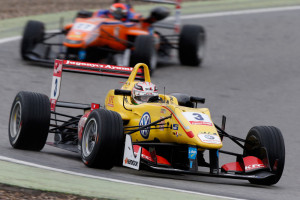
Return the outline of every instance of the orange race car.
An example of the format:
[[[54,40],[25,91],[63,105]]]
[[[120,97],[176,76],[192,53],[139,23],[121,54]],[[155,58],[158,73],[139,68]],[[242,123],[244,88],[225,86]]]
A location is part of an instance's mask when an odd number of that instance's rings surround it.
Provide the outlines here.
[[[149,16],[145,18],[140,14],[135,12],[129,0],[125,4],[117,1],[107,10],[99,10],[94,12],[86,11],[82,11],[78,12],[73,22],[64,26],[61,31],[48,33],[45,33],[44,23],[37,21],[29,21],[25,27],[21,44],[21,55],[23,59],[42,62],[53,62],[56,58],[105,63],[113,64],[123,66],[134,66],[135,63],[142,62],[150,66],[150,70],[154,71],[160,59],[167,60],[166,57],[170,57],[173,49],[178,49],[178,57],[182,65],[198,66],[202,64],[205,44],[205,31],[202,26],[194,25],[185,25],[180,28],[180,4],[181,0],[167,1],[169,0],[142,0],[148,2],[174,4],[176,8],[174,24],[159,24],[158,22],[168,17],[170,13],[169,8],[160,6],[152,9]],[[171,29],[175,31],[170,34],[164,35],[157,30],[159,29]],[[60,38],[60,42],[56,41]]]

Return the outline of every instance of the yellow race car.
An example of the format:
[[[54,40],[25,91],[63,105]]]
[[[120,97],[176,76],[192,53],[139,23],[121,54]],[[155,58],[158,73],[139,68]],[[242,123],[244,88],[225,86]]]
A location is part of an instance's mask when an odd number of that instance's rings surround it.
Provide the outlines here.
[[[204,98],[190,96],[180,93],[168,94],[156,94],[156,89],[151,82],[147,65],[140,63],[133,68],[65,60],[55,60],[50,101],[46,95],[23,91],[18,93],[12,105],[9,123],[9,139],[12,146],[18,149],[33,150],[40,151],[46,143],[48,133],[55,133],[54,141],[46,144],[80,153],[82,160],[86,166],[104,169],[110,169],[114,166],[120,165],[138,170],[143,168],[161,172],[184,173],[208,176],[233,178],[238,179],[245,179],[255,184],[270,185],[277,183],[281,177],[284,168],[285,156],[285,149],[283,137],[279,129],[271,126],[257,126],[250,129],[245,140],[228,134],[225,130],[226,117],[223,117],[222,128],[213,123],[209,109],[205,108],[197,108],[197,104],[206,102]],[[107,94],[104,108],[95,103],[89,104],[74,103],[58,101],[63,71],[70,71],[112,76],[129,77],[121,89],[112,89]],[[224,137],[228,138],[241,147],[243,153],[236,153],[222,150]],[[79,116],[73,116],[63,113],[57,112],[58,107],[84,110],[83,114]],[[146,102],[136,104],[133,93],[145,90],[145,94],[149,94]],[[220,153],[235,156],[234,162],[224,164],[220,167],[219,158]],[[143,79],[144,87],[138,79]],[[209,153],[207,161],[204,154]]]

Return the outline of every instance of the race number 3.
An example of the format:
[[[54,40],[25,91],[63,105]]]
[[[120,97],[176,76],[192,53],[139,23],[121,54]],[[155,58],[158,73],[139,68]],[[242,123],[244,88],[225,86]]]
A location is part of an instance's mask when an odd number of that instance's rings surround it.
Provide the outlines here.
[[[200,120],[201,121],[205,119],[200,115],[202,114],[197,113],[193,113],[193,115],[196,120]]]
[[[186,119],[188,120],[191,125],[197,125],[212,126],[213,124],[209,116],[203,113],[189,112],[184,112],[183,114]]]

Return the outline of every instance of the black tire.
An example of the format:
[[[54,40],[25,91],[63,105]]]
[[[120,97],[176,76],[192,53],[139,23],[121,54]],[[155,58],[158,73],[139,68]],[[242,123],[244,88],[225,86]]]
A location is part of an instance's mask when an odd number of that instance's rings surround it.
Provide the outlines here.
[[[144,63],[148,66],[151,73],[156,69],[157,63],[157,53],[154,44],[154,40],[152,36],[148,35],[139,35],[135,40],[134,45],[134,49],[131,56],[130,62],[130,66],[134,67],[137,63]]]
[[[264,185],[272,185],[277,183],[280,179],[283,172],[285,160],[285,146],[283,137],[280,130],[278,128],[271,126],[258,126],[251,128],[246,138],[244,156],[254,156],[263,159],[263,154],[262,156],[259,149],[264,148],[267,150],[271,172],[275,174],[273,177],[259,180],[249,180],[250,183]]]
[[[16,96],[12,105],[9,121],[9,137],[10,143],[14,148],[19,149],[39,151],[43,148],[46,142],[48,134],[50,121],[50,103],[49,98],[45,95],[37,93],[21,91]]]
[[[183,25],[179,38],[179,59],[182,65],[195,66],[200,66],[203,61],[205,48],[206,38],[205,30],[202,26],[192,25],[185,25],[184,27]]]
[[[23,36],[21,42],[21,55],[24,60],[28,60],[27,56],[25,55],[28,53],[32,53],[33,50],[37,44],[43,41],[44,37],[44,32],[45,30],[44,25],[42,22],[36,21],[30,21],[32,20],[28,21],[24,29]]]
[[[122,154],[124,146],[125,136],[123,132],[123,122],[121,116],[117,112],[101,109],[96,110],[92,111],[87,120],[84,127],[81,143],[81,156],[82,160],[86,166],[91,167],[105,169],[111,169],[115,165],[119,164],[123,158],[123,154]]]
[[[172,93],[168,95],[175,97],[177,99],[178,103],[178,105],[188,107],[194,108],[194,103],[190,101],[190,96],[186,94],[180,93]]]

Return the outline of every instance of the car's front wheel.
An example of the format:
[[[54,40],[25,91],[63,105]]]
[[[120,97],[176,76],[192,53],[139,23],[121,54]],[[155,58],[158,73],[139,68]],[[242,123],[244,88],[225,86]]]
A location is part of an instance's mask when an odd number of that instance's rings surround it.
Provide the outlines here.
[[[204,29],[202,26],[192,25],[185,25],[184,27],[183,25],[181,32],[179,36],[179,47],[178,51],[179,55],[179,59],[182,65],[195,66],[199,66],[202,64],[204,57],[205,48],[206,40],[206,34]]]
[[[42,42],[44,38],[44,32],[45,30],[44,25],[42,22],[30,20],[31,21],[28,21],[24,29],[23,36],[21,42],[21,55],[24,60],[26,60],[28,59],[27,54],[33,53],[33,49],[35,48],[37,44]]]
[[[282,175],[284,167],[285,161],[285,146],[283,137],[280,130],[278,128],[271,126],[258,126],[251,128],[246,138],[244,153],[244,156],[254,156],[262,160],[266,159],[266,158],[263,152],[267,151],[267,157],[269,161],[269,165],[270,169],[274,176],[267,178],[258,180],[249,180],[250,183],[264,185],[272,185],[277,183],[280,179]]]
[[[154,43],[154,38],[150,35],[139,35],[135,40],[134,45],[134,49],[131,56],[130,62],[130,66],[134,67],[137,63],[144,63],[148,66],[151,73],[156,69],[157,63],[157,54]]]
[[[123,122],[121,116],[116,112],[103,109],[98,109],[92,111],[87,120],[85,124],[81,141],[81,157],[84,164],[90,167],[105,169],[111,169],[115,165],[119,163],[122,156],[122,152],[124,147],[124,141],[125,139],[123,131]]]

